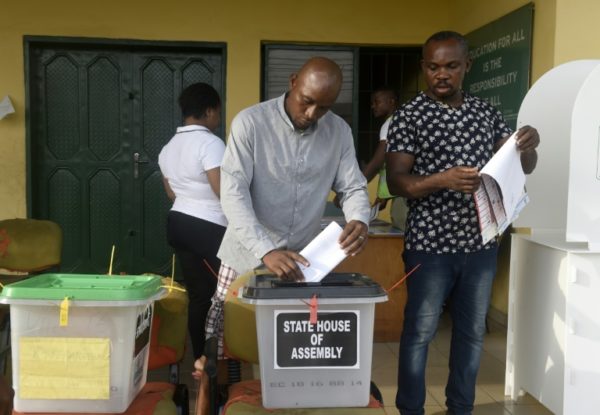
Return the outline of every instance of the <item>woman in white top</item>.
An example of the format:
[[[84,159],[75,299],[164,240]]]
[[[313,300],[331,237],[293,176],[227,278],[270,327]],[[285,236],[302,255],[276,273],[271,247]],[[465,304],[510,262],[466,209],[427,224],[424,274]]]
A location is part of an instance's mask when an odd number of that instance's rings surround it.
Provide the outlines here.
[[[221,265],[216,255],[227,225],[226,219],[222,211],[219,198],[220,180],[220,167],[225,148],[223,141],[212,133],[220,124],[221,101],[217,91],[210,85],[203,83],[195,83],[184,89],[178,100],[184,119],[184,126],[177,128],[177,132],[159,153],[159,164],[163,177],[164,187],[173,204],[167,219],[167,236],[169,244],[174,248],[180,264],[189,298],[188,317],[188,328],[195,358],[199,358],[203,352],[205,333],[205,321],[217,283],[216,273]]]

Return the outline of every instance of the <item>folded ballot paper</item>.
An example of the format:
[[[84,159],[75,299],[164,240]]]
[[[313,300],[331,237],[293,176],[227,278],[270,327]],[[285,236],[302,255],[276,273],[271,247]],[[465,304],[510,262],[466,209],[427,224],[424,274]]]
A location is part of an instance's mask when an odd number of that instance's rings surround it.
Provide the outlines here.
[[[310,262],[310,266],[306,267],[302,264],[298,264],[305,277],[305,282],[319,282],[347,256],[340,246],[339,241],[340,234],[342,233],[342,227],[334,221],[327,226],[299,253]]]
[[[474,195],[483,243],[486,243],[501,233],[517,218],[519,213],[529,201],[525,188],[525,175],[522,169],[519,152],[517,148],[515,134],[513,134],[480,172],[481,178],[481,185]]]

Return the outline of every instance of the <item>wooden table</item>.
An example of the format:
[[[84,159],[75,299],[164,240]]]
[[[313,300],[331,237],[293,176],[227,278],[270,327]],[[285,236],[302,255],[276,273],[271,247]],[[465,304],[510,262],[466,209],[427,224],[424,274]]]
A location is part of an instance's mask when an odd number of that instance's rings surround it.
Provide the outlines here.
[[[394,231],[390,224],[380,221],[370,227],[369,238],[365,250],[355,257],[350,257],[343,261],[334,271],[339,272],[355,272],[363,274],[378,282],[384,289],[388,289],[404,276],[404,266],[401,256],[403,249],[404,239],[401,233]],[[374,331],[374,342],[398,342],[402,328],[404,308],[407,296],[405,282],[388,294],[388,301],[376,304]]]

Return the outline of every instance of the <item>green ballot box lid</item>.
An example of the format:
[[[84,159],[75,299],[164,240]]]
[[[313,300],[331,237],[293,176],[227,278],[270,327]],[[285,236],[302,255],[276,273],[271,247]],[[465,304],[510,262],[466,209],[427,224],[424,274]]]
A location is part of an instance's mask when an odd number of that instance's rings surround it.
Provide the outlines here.
[[[9,303],[13,300],[62,300],[67,297],[71,300],[92,301],[121,301],[144,300],[158,294],[161,290],[162,281],[160,276],[152,275],[125,275],[67,274],[51,273],[39,275],[5,286],[0,295],[0,303]]]

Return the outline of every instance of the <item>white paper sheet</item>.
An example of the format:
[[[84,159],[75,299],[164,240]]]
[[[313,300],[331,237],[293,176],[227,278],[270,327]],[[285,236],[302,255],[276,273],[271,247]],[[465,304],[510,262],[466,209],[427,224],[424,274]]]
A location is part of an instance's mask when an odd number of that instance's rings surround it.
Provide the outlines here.
[[[515,133],[513,134],[480,172],[482,179],[481,185],[474,195],[483,243],[487,242],[497,235],[501,234],[518,215],[529,200],[525,191],[525,175],[522,169],[519,152],[516,145]]]
[[[323,278],[344,259],[346,258],[346,253],[342,250],[338,241],[342,230],[341,226],[335,222],[331,222],[327,227],[299,253],[310,262],[310,266],[306,267],[301,264],[298,264],[307,282],[318,282]]]

